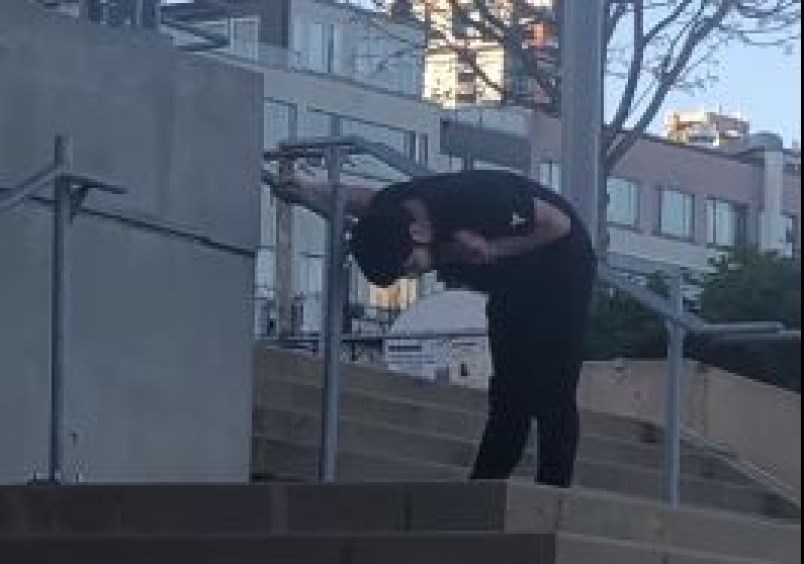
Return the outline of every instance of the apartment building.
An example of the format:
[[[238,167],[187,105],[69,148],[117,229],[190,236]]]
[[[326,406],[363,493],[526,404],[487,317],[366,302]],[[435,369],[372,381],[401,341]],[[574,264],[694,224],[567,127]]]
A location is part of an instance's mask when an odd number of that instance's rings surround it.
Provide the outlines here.
[[[718,112],[701,110],[699,111],[672,111],[665,117],[665,130],[667,138],[681,143],[709,147],[726,147],[737,144],[746,139],[749,133],[749,122],[738,115],[728,115]]]
[[[490,103],[519,103],[541,99],[539,88],[533,79],[523,73],[521,61],[509,53],[494,37],[479,30],[473,23],[489,20],[471,0],[463,0],[456,5],[446,0],[416,0],[411,3],[413,13],[428,29],[424,96],[446,107]],[[557,22],[553,9],[553,0],[530,0],[526,2],[513,2],[509,0],[495,0],[486,4],[489,13],[517,33],[524,49],[541,58],[545,66],[553,64],[557,43]],[[509,97],[504,100],[499,90],[493,85],[503,85]]]

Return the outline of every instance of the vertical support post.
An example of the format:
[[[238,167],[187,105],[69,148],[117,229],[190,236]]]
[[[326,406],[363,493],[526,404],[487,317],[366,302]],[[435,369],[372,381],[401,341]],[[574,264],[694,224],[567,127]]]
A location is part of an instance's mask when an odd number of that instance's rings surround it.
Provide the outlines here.
[[[680,499],[681,422],[682,398],[684,364],[684,345],[685,331],[683,327],[669,319],[667,323],[668,335],[668,364],[665,419],[663,498],[673,507],[678,507]],[[681,274],[673,275],[671,287],[671,300],[677,312],[681,313],[683,309],[683,298],[681,284]]]
[[[324,366],[323,411],[321,421],[321,445],[319,455],[319,479],[323,482],[331,482],[335,480],[337,467],[341,337],[343,324],[345,277],[346,271],[344,231],[345,225],[345,200],[339,186],[342,161],[342,149],[336,145],[327,148],[325,156],[329,183],[332,189],[330,220],[328,226],[327,270],[322,331],[324,338]]]
[[[67,316],[66,305],[68,282],[67,278],[68,252],[69,247],[68,234],[71,211],[71,187],[68,181],[60,179],[54,183],[54,202],[53,217],[51,282],[50,405],[48,483],[60,483],[63,475],[63,383],[66,360],[66,344],[65,340]],[[66,137],[56,137],[54,151],[54,162],[64,170],[72,167],[72,151],[71,140]]]
[[[561,49],[561,82],[562,158],[561,191],[573,203],[586,224],[597,248],[601,245],[600,230],[605,227],[605,215],[599,217],[598,206],[602,197],[601,140],[603,93],[603,0],[564,0],[560,41]]]
[[[293,266],[293,209],[291,204],[278,199],[276,199],[276,240],[274,257],[275,263],[277,319],[276,331],[279,338],[289,336],[292,332],[292,312],[293,278],[292,274]],[[279,175],[291,175],[293,168],[293,162],[288,159],[282,159],[279,163]]]

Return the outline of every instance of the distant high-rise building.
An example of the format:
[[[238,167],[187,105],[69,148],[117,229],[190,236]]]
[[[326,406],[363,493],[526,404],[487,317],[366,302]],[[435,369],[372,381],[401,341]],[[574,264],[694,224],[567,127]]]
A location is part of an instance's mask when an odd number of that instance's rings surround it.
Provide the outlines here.
[[[736,142],[744,140],[749,135],[749,123],[739,116],[729,115],[711,111],[676,111],[669,113],[665,120],[666,135],[669,139],[681,143],[700,146],[717,147],[727,147]]]
[[[425,22],[431,31],[427,44],[424,96],[447,107],[494,102],[513,103],[540,100],[544,97],[533,79],[524,72],[521,60],[515,56],[492,34],[485,34],[472,23],[490,21],[470,0],[459,0],[460,10],[455,9],[448,0],[413,0],[409,3],[418,19]],[[557,49],[557,32],[553,9],[554,0],[489,0],[486,5],[493,17],[504,23],[508,39],[516,37],[524,49],[536,50],[544,65],[551,65],[549,54]],[[503,99],[500,88],[508,95]]]

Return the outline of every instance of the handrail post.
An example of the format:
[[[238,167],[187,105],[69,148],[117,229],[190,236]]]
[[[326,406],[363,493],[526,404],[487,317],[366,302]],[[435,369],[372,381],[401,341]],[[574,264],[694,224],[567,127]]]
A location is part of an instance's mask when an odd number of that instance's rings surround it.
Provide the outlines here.
[[[323,410],[321,421],[321,444],[319,454],[319,480],[323,482],[332,482],[336,478],[338,443],[339,398],[340,386],[340,356],[343,315],[345,260],[345,198],[339,185],[342,160],[342,149],[337,146],[331,146],[326,149],[325,156],[329,183],[333,190],[331,202],[332,212],[329,222],[327,260],[326,291],[324,297],[324,316],[321,328],[324,338],[324,363]]]
[[[665,414],[663,497],[672,507],[678,507],[680,502],[681,415],[681,410],[684,364],[684,349],[685,329],[677,322],[668,319],[667,323],[668,339],[668,354],[667,361],[668,367]],[[671,300],[675,309],[679,314],[683,312],[683,299],[681,279],[681,274],[673,276],[671,287]]]
[[[49,452],[47,482],[55,484],[61,482],[63,474],[63,378],[66,361],[66,338],[68,271],[67,273],[69,243],[68,234],[71,211],[71,185],[68,179],[61,177],[54,182],[53,196],[54,206],[53,212],[51,274],[51,308],[50,397]],[[64,171],[72,167],[72,145],[69,137],[56,137],[54,149],[54,163]]]

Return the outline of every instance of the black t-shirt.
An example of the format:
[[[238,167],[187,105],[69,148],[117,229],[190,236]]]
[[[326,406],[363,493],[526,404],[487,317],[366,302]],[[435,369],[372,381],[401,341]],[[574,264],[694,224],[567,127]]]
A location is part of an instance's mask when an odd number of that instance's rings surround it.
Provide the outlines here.
[[[570,203],[547,188],[523,176],[504,171],[486,170],[472,170],[418,178],[389,185],[375,196],[376,206],[412,198],[420,198],[427,208],[435,230],[436,250],[440,242],[450,241],[454,233],[460,230],[472,231],[491,239],[501,237],[526,235],[532,231],[535,223],[534,198],[547,202],[566,213],[572,219],[572,230],[584,229]],[[441,278],[457,285],[484,292],[502,290],[528,273],[522,270],[532,263],[549,245],[522,256],[505,259],[489,266],[451,265],[442,264],[436,253],[435,265]]]

